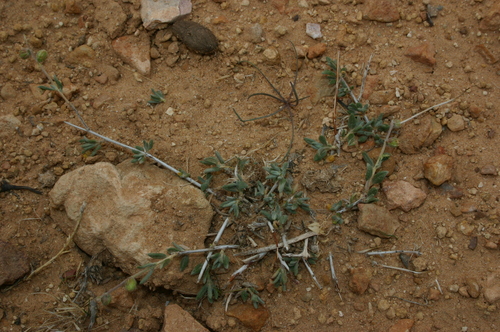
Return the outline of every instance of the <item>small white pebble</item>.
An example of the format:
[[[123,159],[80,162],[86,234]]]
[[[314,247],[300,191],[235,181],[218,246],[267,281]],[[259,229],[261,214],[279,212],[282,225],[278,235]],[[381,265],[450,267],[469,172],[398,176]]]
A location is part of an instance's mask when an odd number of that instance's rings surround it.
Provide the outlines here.
[[[489,94],[488,93],[487,91],[483,91],[483,95],[485,96]]]

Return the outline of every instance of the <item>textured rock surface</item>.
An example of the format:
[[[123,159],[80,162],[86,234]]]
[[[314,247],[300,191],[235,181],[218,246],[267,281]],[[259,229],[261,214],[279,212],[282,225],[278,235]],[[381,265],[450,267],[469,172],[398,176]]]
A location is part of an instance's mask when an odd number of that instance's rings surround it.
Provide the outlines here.
[[[372,204],[358,204],[360,212],[358,219],[358,229],[379,237],[388,238],[394,235],[395,232],[399,226],[399,222],[397,220],[388,210],[383,207]]]
[[[372,276],[371,271],[362,267],[358,268],[351,269],[350,274],[351,272],[351,277],[349,282],[349,286],[354,293],[357,294],[363,294],[367,290]]]
[[[418,121],[418,125],[405,124],[402,128],[399,138],[400,143],[399,147],[404,154],[413,154],[418,153],[421,148],[431,145],[440,135],[442,131],[442,127],[440,123],[438,123],[434,117],[429,116],[425,116]]]
[[[113,49],[119,54],[123,61],[129,64],[138,70],[142,74],[149,75],[151,67],[150,60],[150,43],[149,38],[147,34],[143,32],[137,36],[127,36],[121,37],[113,41],[112,44]]]
[[[188,48],[194,52],[201,54],[213,54],[218,48],[218,41],[214,34],[206,27],[196,22],[180,20],[176,22],[172,25],[172,30],[173,34],[183,42],[186,46]]]
[[[176,332],[180,331],[201,332],[208,332],[209,330],[204,327],[197,321],[186,311],[176,304],[170,304],[165,307],[164,316],[164,323],[163,328],[161,332]]]
[[[366,0],[365,3],[365,8],[363,11],[363,19],[376,21],[381,22],[393,22],[399,20],[400,16],[398,9],[396,5],[393,1],[387,0]]]
[[[9,243],[8,242],[0,241],[0,286],[7,284],[12,284],[18,279],[22,277],[30,271],[30,267],[29,262],[25,254],[17,248]]]
[[[192,9],[192,4],[190,0],[141,0],[141,17],[143,21],[143,24],[146,29],[153,29],[162,23],[170,23],[182,18],[191,13]]]
[[[120,36],[124,29],[127,16],[118,2],[112,1],[105,1],[96,6],[95,18],[108,34],[111,39],[113,39]]]
[[[431,157],[427,160],[424,165],[424,174],[425,178],[429,180],[433,184],[437,186],[442,184],[446,181],[450,180],[452,176],[453,158],[447,155],[442,154]]]
[[[433,66],[436,64],[436,60],[434,56],[436,52],[434,46],[427,42],[423,43],[423,44],[408,48],[405,55],[413,60],[413,61],[422,63],[429,66]]]
[[[419,207],[425,200],[427,196],[422,190],[415,187],[408,182],[404,181],[384,181],[383,184],[383,190],[387,197],[388,201],[388,207],[390,210],[400,207],[403,211],[407,212],[414,208]]]
[[[110,252],[116,260],[115,264],[127,273],[132,274],[137,272],[137,266],[150,262],[147,253],[156,252],[165,252],[174,242],[192,248],[204,248],[204,238],[208,231],[213,212],[208,202],[200,191],[169,172],[151,165],[134,165],[128,160],[116,166],[105,162],[82,167],[61,177],[49,194],[51,201],[52,217],[67,234],[73,230],[83,202],[87,203],[80,226],[73,241],[89,255],[95,255],[106,250]],[[196,292],[198,288],[189,282],[189,272],[181,273],[176,265],[153,275],[151,281],[158,286],[181,288]]]
[[[244,325],[254,331],[259,331],[265,324],[270,315],[268,309],[262,306],[256,309],[250,304],[238,304],[230,308],[227,312],[228,316],[237,318]]]

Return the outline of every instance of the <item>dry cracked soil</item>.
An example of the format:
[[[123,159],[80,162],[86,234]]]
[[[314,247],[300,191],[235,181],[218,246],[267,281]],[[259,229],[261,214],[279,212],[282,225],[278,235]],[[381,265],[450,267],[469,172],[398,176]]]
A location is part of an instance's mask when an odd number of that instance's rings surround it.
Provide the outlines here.
[[[297,190],[305,190],[314,214],[301,212],[291,218],[294,236],[316,221],[325,233],[311,241],[320,256],[313,268],[321,286],[321,290],[302,265],[297,276],[289,279],[286,290],[268,286],[277,264],[273,254],[251,267],[241,276],[256,283],[270,318],[253,317],[261,331],[500,331],[500,244],[498,171],[500,167],[499,125],[500,55],[500,9],[497,0],[371,0],[194,0],[192,13],[186,18],[210,28],[219,41],[219,49],[212,55],[197,55],[171,36],[168,24],[149,31],[142,26],[139,0],[1,0],[0,5],[0,177],[12,184],[38,188],[42,195],[25,190],[0,192],[0,238],[3,257],[10,249],[20,252],[33,271],[63,249],[67,236],[52,217],[48,193],[58,178],[87,164],[105,161],[117,164],[132,157],[127,151],[106,143],[96,156],[82,155],[79,141],[85,134],[64,124],[64,120],[79,124],[74,112],[52,93],[42,94],[37,86],[49,83],[34,61],[20,59],[19,52],[29,43],[34,50],[46,49],[48,57],[44,64],[50,76],[55,75],[64,82],[68,97],[94,131],[133,146],[151,138],[155,143],[153,154],[197,178],[206,167],[198,162],[218,151],[226,158],[238,156],[262,163],[282,160],[289,146],[292,128],[287,111],[256,121],[240,123],[233,110],[246,119],[276,112],[280,104],[263,96],[247,97],[256,92],[274,93],[259,73],[241,60],[255,63],[286,98],[294,77],[296,60],[291,44],[296,45],[300,65],[296,88],[299,97],[309,96],[292,109],[295,127],[293,180]],[[391,209],[388,213],[400,223],[394,237],[378,237],[357,229],[359,210],[343,213],[344,224],[334,225],[328,206],[363,191],[366,170],[361,153],[369,144],[345,148],[327,162],[313,162],[315,151],[304,142],[304,138],[317,139],[322,132],[332,142],[335,128],[347,123],[341,107],[328,93],[330,88],[321,73],[327,68],[327,58],[339,59],[349,85],[359,95],[365,68],[372,55],[362,102],[370,104],[368,116],[390,111],[387,121],[405,119],[433,105],[456,99],[406,123],[393,132],[406,147],[391,152],[393,171],[385,181],[406,181],[427,195],[421,206]],[[71,244],[66,252],[30,279],[2,286],[0,297],[0,330],[5,331],[78,331],[89,328],[88,299],[102,294],[127,277],[118,269],[104,265],[100,277],[87,280],[87,291],[80,292],[85,269],[92,258]],[[99,306],[92,331],[156,331],[162,329],[164,302],[177,303],[210,331],[244,331],[253,330],[224,312],[225,301],[196,301],[193,295],[141,286],[131,294],[118,291],[112,306]],[[151,73],[144,75],[116,53],[111,42],[126,35],[143,36],[142,50],[151,58]],[[447,182],[437,185],[430,182],[424,173],[424,165],[432,156],[449,155]],[[368,250],[419,250],[423,255],[413,258],[414,268],[425,273],[415,274],[380,266],[404,267],[398,255],[366,256]],[[226,232],[223,239],[228,244],[244,235],[253,219],[243,214]],[[231,270],[215,275],[221,286],[242,262],[231,254]],[[434,141],[418,143],[430,123],[436,124],[439,132]],[[153,107],[147,104],[152,89],[164,91],[166,101]],[[306,23],[320,24],[322,36],[315,40],[306,33]],[[330,277],[329,252],[333,253],[338,280],[338,290]],[[380,191],[377,206],[391,208],[391,198]],[[274,243],[268,233],[263,239],[253,236],[260,247]],[[212,222],[212,231],[216,233],[224,218],[217,213]],[[332,121],[335,106],[339,117]],[[214,237],[207,234],[207,247]],[[232,299],[229,308],[241,301]]]

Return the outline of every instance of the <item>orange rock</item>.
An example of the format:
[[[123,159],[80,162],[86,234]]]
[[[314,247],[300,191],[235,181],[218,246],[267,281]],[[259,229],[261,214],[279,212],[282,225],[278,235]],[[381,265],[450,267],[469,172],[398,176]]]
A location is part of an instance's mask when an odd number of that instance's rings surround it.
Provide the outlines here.
[[[428,159],[424,165],[424,176],[433,184],[438,186],[451,179],[452,176],[453,158],[447,155],[437,155]]]
[[[256,309],[250,304],[239,304],[232,307],[227,311],[227,316],[234,317],[241,321],[242,324],[256,332],[261,330],[265,324],[270,315],[268,309],[262,306]]]
[[[389,332],[405,332],[410,331],[413,326],[415,322],[414,320],[410,319],[401,319],[392,326],[389,328]]]
[[[496,3],[491,7],[483,18],[479,25],[479,29],[483,31],[488,30],[498,30],[500,27],[500,2],[496,1]]]
[[[434,58],[435,50],[434,46],[427,42],[422,44],[414,47],[410,47],[404,55],[410,57],[414,61],[419,62],[425,64],[429,66],[434,66],[436,63],[436,59]]]
[[[322,55],[326,52],[326,44],[324,43],[319,43],[315,45],[310,47],[308,50],[307,56],[310,60],[311,59],[318,57]]]
[[[388,22],[393,22],[399,20],[400,16],[398,8],[394,2],[390,0],[367,0],[365,9],[363,11],[363,19],[370,20],[387,23]]]
[[[357,294],[363,294],[367,289],[371,280],[372,275],[370,271],[362,267],[358,268],[351,269],[351,278],[349,282],[349,286],[354,293]]]

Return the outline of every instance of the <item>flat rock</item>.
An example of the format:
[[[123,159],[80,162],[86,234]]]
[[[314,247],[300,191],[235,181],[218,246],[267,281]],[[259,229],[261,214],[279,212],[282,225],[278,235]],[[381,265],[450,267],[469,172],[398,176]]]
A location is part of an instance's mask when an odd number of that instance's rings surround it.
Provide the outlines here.
[[[388,201],[388,206],[389,210],[391,210],[400,207],[403,211],[407,212],[422,205],[425,200],[427,195],[420,189],[415,187],[408,182],[404,181],[386,181],[382,183],[383,189]]]
[[[388,238],[392,237],[399,226],[397,218],[392,215],[386,208],[372,204],[360,204],[358,205],[360,212],[358,219],[358,229],[373,235],[384,238]]]
[[[151,67],[150,60],[150,41],[147,33],[143,32],[136,36],[125,36],[117,39],[112,42],[112,46],[115,51],[123,60],[125,62],[132,66],[144,75],[149,75]]]
[[[349,283],[349,287],[354,293],[359,295],[363,294],[368,288],[372,275],[371,271],[362,267],[357,268],[350,269],[351,277]]]
[[[439,154],[430,158],[425,162],[424,167],[424,174],[425,178],[429,180],[434,185],[438,186],[451,179],[452,175],[453,162],[453,158],[447,155],[443,154]]]
[[[487,12],[483,17],[479,25],[479,29],[483,31],[485,31],[489,30],[494,31],[500,29],[500,2],[494,0],[494,4],[488,9],[484,8],[488,11]]]
[[[141,0],[141,17],[145,28],[150,30],[155,28],[162,23],[171,23],[179,19],[181,19],[190,14],[192,10],[192,4],[190,0]]]
[[[99,27],[103,28],[108,34],[111,39],[116,38],[122,34],[126,26],[127,16],[118,2],[112,1],[104,1],[95,7],[95,18],[99,23]]]
[[[230,307],[226,313],[228,316],[237,318],[244,325],[254,331],[258,331],[264,326],[270,315],[270,314],[267,308],[260,306],[256,309],[250,304],[239,304]]]
[[[450,119],[448,119],[446,124],[449,130],[455,132],[463,130],[466,128],[466,124],[462,116],[458,114],[454,114]]]
[[[322,37],[321,28],[320,24],[314,23],[307,23],[306,26],[306,34],[313,39],[318,39]]]
[[[489,164],[480,168],[480,174],[485,175],[494,175],[494,176],[498,175],[498,174],[497,170],[495,166],[491,164]]]
[[[436,60],[434,56],[436,52],[434,46],[427,42],[421,44],[413,47],[409,47],[405,53],[405,57],[406,56],[410,58],[416,62],[422,63],[429,66],[433,66],[436,64]]]
[[[186,311],[176,304],[170,304],[165,307],[164,314],[164,323],[163,328],[160,332],[176,332],[180,331],[201,332],[208,332],[209,330],[204,327],[196,320]]]
[[[473,298],[477,298],[479,297],[481,288],[478,282],[475,278],[467,278],[466,281],[466,288],[469,295]]]
[[[421,148],[429,146],[439,137],[442,132],[442,125],[433,117],[429,115],[421,118],[418,125],[413,125],[409,123],[402,126],[401,133],[399,137],[399,147],[402,152],[406,154],[415,154],[419,152]]]
[[[96,56],[95,52],[90,46],[86,45],[81,45],[75,49],[66,56],[65,61],[70,64],[79,65],[87,67],[92,67]]]
[[[15,134],[16,134],[16,129],[21,125],[21,121],[11,114],[6,114],[8,115],[0,116],[0,138],[6,138]]]
[[[389,328],[388,332],[406,332],[411,331],[412,328],[415,322],[413,319],[400,319],[393,325]]]
[[[309,47],[309,48],[307,52],[307,58],[310,59],[316,58],[322,56],[326,51],[327,47],[326,43],[319,43]]]
[[[138,165],[126,161],[116,166],[109,163],[98,163],[79,168],[62,176],[49,193],[51,204],[51,215],[66,234],[72,233],[80,214],[80,209],[83,203],[87,203],[78,231],[74,238],[75,243],[84,251],[91,256],[107,251],[114,257],[114,264],[129,274],[137,273],[137,266],[152,262],[147,253],[165,252],[174,242],[192,249],[204,247],[204,239],[209,229],[213,212],[203,193],[168,171],[152,165]],[[150,280],[154,286],[162,286],[168,289],[173,288],[196,293],[198,288],[188,271],[180,272],[178,265],[167,267],[160,273],[154,273]],[[171,264],[178,264],[175,259]]]
[[[378,90],[380,91],[375,91],[371,93],[368,99],[369,103],[373,105],[385,105],[395,98],[395,94],[394,90]]]
[[[8,242],[0,241],[0,286],[13,284],[16,280],[22,277],[30,271],[30,266],[29,261],[25,254],[20,250]]]
[[[395,2],[390,0],[365,0],[365,6],[363,10],[363,19],[387,23],[396,21],[400,19],[400,16],[398,8]]]
[[[488,275],[485,285],[483,289],[483,294],[484,298],[488,303],[493,304],[499,301],[500,299],[500,270],[497,269],[496,271]]]
[[[16,88],[10,83],[6,83],[1,89],[0,92],[0,96],[5,100],[12,99],[14,99],[18,96]]]

